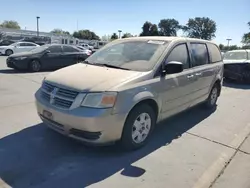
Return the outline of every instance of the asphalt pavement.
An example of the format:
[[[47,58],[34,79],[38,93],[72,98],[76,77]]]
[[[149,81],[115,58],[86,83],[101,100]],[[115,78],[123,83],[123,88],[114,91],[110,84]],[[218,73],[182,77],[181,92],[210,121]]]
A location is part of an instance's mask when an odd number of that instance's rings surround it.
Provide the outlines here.
[[[40,86],[42,80],[49,72],[32,73],[15,71],[6,67],[5,57],[0,55],[0,187],[35,188],[52,187],[69,188],[97,187],[124,188],[130,187],[157,188],[229,188],[250,188],[250,140],[249,136],[250,130],[250,86],[230,83],[225,83],[215,111],[207,111],[199,106],[165,121],[157,127],[149,144],[140,150],[132,152],[123,152],[118,145],[103,147],[87,147],[80,143],[65,137],[49,129],[42,123],[37,114],[34,103],[34,93]]]

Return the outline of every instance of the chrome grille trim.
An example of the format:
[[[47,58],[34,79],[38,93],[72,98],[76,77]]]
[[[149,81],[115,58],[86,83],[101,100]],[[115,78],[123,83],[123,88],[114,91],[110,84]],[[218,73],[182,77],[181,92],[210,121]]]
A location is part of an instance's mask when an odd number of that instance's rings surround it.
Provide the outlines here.
[[[75,100],[79,94],[79,92],[68,89],[66,89],[59,87],[53,85],[46,82],[43,82],[41,89],[41,97],[46,101],[50,103],[50,104],[59,108],[66,109],[70,109]]]

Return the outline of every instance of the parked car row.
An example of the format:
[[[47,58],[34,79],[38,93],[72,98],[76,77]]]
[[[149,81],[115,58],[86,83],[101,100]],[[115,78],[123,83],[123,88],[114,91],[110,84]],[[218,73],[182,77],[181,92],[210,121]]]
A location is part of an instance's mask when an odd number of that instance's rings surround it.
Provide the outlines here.
[[[119,141],[127,149],[136,149],[145,145],[149,140],[157,123],[167,118],[201,103],[208,108],[214,108],[221,91],[223,76],[223,66],[222,57],[218,46],[210,41],[176,37],[135,37],[124,39],[116,40],[108,44],[82,62],[51,73],[45,78],[40,89],[35,93],[37,110],[41,120],[52,129],[62,134],[89,144],[99,145],[112,143]]]
[[[38,47],[35,48],[29,51],[14,54],[9,56],[6,60],[7,65],[8,67],[20,70],[29,70],[35,72],[46,69],[56,69],[72,65],[79,62],[84,60],[92,54],[88,51],[80,49],[74,46],[68,45],[51,44],[49,45],[45,45]]]

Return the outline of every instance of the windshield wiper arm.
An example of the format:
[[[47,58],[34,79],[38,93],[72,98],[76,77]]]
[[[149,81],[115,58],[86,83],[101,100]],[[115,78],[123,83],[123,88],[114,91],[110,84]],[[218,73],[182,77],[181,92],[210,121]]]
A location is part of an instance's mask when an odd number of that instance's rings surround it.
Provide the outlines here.
[[[83,62],[87,64],[91,64],[89,61],[85,60]]]
[[[108,64],[98,64],[97,62],[97,65],[102,65],[106,67],[119,69],[126,70],[130,70],[130,69],[117,66]]]

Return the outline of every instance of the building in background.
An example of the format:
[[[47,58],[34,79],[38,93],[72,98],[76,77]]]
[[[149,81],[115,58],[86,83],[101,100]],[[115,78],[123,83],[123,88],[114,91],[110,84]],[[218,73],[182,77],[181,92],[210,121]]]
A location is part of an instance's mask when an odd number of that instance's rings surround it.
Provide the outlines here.
[[[20,30],[5,28],[1,28],[0,26],[0,42],[7,45],[8,43],[12,43],[16,42],[21,41],[33,42],[40,45],[49,44],[53,43],[53,44],[57,43],[58,44],[67,44],[78,45],[81,40],[80,40],[69,35],[63,34],[57,34],[46,32],[39,32],[39,36],[37,36],[37,31],[24,30]]]

